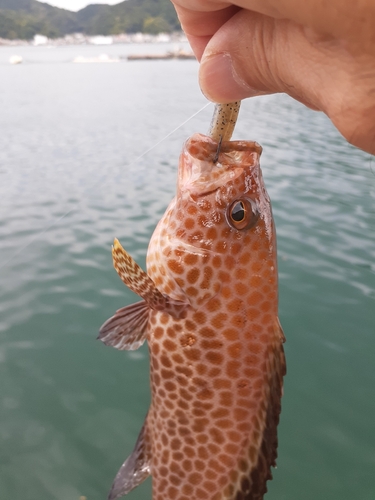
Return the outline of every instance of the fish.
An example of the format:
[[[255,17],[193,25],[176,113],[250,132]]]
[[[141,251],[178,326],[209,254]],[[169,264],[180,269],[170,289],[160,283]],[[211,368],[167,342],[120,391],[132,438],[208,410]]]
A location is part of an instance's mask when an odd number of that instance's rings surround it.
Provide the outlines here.
[[[286,366],[283,345],[285,338],[278,317],[278,283],[276,237],[270,199],[265,188],[259,162],[262,149],[256,142],[221,140],[197,132],[184,143],[179,162],[177,192],[152,235],[147,252],[147,274],[133,259],[116,238],[112,247],[113,265],[124,284],[143,299],[118,310],[100,329],[99,339],[106,345],[122,350],[135,350],[147,340],[150,358],[151,404],[133,451],[120,468],[108,498],[114,500],[128,493],[151,475],[153,500],[262,500],[267,490],[267,481],[272,478],[271,468],[276,465],[278,439],[277,434]]]

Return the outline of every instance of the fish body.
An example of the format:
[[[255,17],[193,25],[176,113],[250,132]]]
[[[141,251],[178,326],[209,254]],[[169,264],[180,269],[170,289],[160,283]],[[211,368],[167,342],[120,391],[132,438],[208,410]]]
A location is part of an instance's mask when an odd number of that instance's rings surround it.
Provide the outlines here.
[[[109,497],[113,500],[125,494],[152,473],[152,500],[261,500],[267,490],[266,481],[272,477],[270,469],[276,463],[277,435],[285,362],[283,347],[284,337],[278,318],[278,285],[275,231],[269,197],[265,189],[259,164],[261,147],[253,142],[225,141],[220,144],[205,135],[195,134],[185,144],[180,158],[177,194],[157,226],[150,242],[147,257],[147,274],[137,265],[116,240],[113,250],[114,265],[122,280],[145,300],[120,310],[102,326],[100,337],[103,342],[121,349],[135,349],[147,338],[150,354],[151,406],[134,450],[119,471]]]

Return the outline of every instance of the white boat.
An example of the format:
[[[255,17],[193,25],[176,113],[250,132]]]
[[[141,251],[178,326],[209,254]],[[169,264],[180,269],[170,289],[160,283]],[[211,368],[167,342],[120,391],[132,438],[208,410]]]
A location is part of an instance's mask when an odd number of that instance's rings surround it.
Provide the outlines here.
[[[10,64],[15,65],[20,64],[24,61],[23,60],[22,56],[18,55],[12,55],[9,59]]]
[[[49,41],[48,37],[44,36],[45,35],[36,34],[33,39],[33,42],[32,42],[34,46],[47,45]]]
[[[113,44],[113,37],[111,36],[107,36],[97,35],[99,36],[94,36],[89,38],[89,43],[95,45],[109,45]]]
[[[97,57],[88,57],[78,56],[73,59],[73,63],[115,63],[120,62],[120,58],[116,57],[110,57],[110,56],[106,54],[102,54]]]

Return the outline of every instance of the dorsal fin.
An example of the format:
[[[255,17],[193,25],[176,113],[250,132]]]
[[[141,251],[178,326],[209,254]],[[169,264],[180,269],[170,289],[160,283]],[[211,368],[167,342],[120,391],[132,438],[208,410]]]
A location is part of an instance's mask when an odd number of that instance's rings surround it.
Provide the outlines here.
[[[267,491],[267,487],[266,482],[272,478],[271,466],[275,468],[276,464],[278,441],[277,430],[281,409],[281,399],[283,392],[283,378],[286,373],[286,364],[283,343],[285,339],[281,326],[278,320],[275,324],[275,332],[277,339],[274,347],[273,358],[273,365],[271,370],[269,399],[267,408],[265,426],[260,450],[258,456],[258,462],[251,472],[250,480],[251,490],[247,492],[243,492],[243,500],[262,500]]]
[[[119,470],[112,485],[112,487],[107,500],[115,500],[127,494],[128,493],[140,484],[150,475],[151,453],[151,447],[149,441],[147,426],[147,416],[141,430],[134,448],[133,451],[123,464]]]
[[[244,500],[262,500],[267,490],[266,482],[272,478],[271,466],[275,468],[276,464],[278,442],[277,431],[281,409],[281,400],[283,389],[283,377],[286,372],[286,367],[284,351],[282,343],[275,353],[273,374],[270,383],[270,397],[267,410],[266,421],[260,452],[259,453],[257,466],[252,470],[251,477],[252,490],[248,496],[244,496]]]
[[[267,481],[272,479],[271,467],[276,467],[277,449],[278,444],[277,429],[281,408],[281,400],[283,389],[283,378],[286,372],[286,367],[283,343],[285,340],[279,320],[275,321],[275,340],[272,351],[269,381],[269,389],[267,392],[265,417],[261,439],[257,439],[257,443],[253,442],[248,443],[251,447],[248,455],[251,463],[251,467],[249,473],[242,476],[236,480],[236,486],[229,495],[224,498],[230,500],[262,500],[267,491]],[[257,446],[257,452],[254,456],[251,449]]]

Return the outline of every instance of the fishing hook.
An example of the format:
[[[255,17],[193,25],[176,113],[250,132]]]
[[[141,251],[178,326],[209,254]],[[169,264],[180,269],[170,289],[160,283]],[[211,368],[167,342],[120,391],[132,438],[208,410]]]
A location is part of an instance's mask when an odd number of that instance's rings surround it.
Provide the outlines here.
[[[215,156],[213,160],[213,163],[216,164],[218,160],[220,152],[223,139],[223,137],[221,134],[220,137],[218,144],[217,150],[215,154]]]

